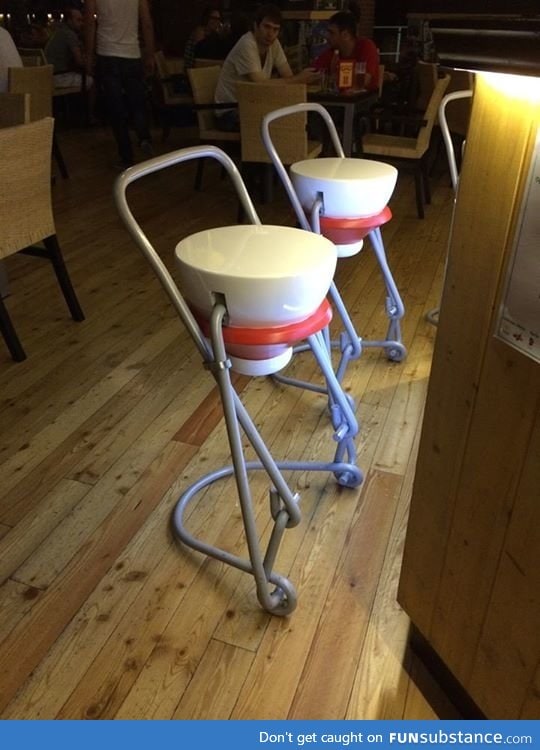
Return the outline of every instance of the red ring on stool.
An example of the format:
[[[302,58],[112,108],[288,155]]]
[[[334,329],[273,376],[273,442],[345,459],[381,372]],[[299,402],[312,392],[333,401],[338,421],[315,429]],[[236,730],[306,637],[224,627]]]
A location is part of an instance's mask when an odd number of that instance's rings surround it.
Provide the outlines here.
[[[332,318],[332,309],[327,299],[324,299],[316,311],[306,318],[300,321],[281,326],[259,327],[241,327],[224,325],[222,329],[225,343],[249,345],[272,344],[292,344],[320,331],[329,324]],[[209,324],[206,318],[202,317],[199,311],[193,310],[193,313],[205,336],[209,336]]]
[[[319,216],[321,234],[336,244],[341,245],[345,245],[360,241],[374,229],[379,227],[388,222],[393,217],[390,209],[387,205],[380,213],[375,215],[366,217],[346,218],[332,217],[323,215]]]

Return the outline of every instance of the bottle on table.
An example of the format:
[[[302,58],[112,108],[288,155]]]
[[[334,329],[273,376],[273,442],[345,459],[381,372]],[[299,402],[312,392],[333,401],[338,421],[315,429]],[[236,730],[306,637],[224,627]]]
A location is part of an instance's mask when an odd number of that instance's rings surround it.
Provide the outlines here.
[[[331,92],[338,92],[339,74],[339,52],[336,48],[333,53],[333,55],[330,63],[330,67],[328,81],[328,90]]]

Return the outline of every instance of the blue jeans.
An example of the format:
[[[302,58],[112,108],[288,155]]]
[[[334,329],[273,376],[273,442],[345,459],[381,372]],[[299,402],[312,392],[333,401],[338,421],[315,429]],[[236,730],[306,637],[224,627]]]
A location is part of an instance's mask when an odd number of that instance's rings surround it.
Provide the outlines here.
[[[133,153],[129,130],[131,123],[140,141],[150,141],[150,134],[148,124],[143,65],[141,59],[98,56],[98,71],[101,85],[105,96],[106,106],[117,145],[121,161],[126,165],[133,164]]]

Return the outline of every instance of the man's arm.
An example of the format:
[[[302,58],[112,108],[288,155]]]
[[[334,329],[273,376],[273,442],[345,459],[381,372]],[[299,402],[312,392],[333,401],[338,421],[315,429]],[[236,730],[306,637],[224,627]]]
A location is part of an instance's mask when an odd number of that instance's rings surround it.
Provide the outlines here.
[[[74,68],[79,70],[85,68],[85,58],[84,49],[81,42],[80,38],[73,32],[73,36],[68,41],[69,45],[69,49],[72,57],[73,58]]]
[[[151,15],[147,0],[139,0],[139,15],[142,37],[144,45],[143,56],[146,71],[150,74],[154,73],[155,64],[155,60],[154,56],[155,52],[153,26]]]
[[[86,0],[84,7],[84,30],[85,52],[85,64],[87,72],[91,74],[93,69],[94,55],[95,48],[96,26],[95,14],[96,12],[96,0]]]
[[[275,66],[280,77],[278,80],[287,83],[305,83],[307,84],[315,82],[319,79],[319,74],[312,68],[306,68],[297,74],[293,74],[291,67],[284,54],[282,47],[280,46],[277,51]]]
[[[365,85],[368,90],[376,90],[379,85],[379,68],[380,60],[378,51],[373,41],[366,38],[363,44],[363,54],[366,64],[366,74]]]
[[[305,69],[297,74],[293,74],[289,64],[287,63],[278,68],[279,78],[268,78],[260,71],[248,74],[249,80],[253,82],[261,82],[278,84],[279,83],[313,83],[318,81],[320,77],[319,73],[310,68]]]

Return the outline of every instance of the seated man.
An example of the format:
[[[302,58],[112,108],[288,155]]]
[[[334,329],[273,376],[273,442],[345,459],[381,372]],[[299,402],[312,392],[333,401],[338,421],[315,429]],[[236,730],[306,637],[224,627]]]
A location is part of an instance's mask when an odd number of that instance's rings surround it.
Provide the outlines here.
[[[281,22],[281,11],[276,6],[268,4],[261,7],[257,13],[252,31],[247,32],[239,39],[226,58],[222,67],[215,93],[215,103],[223,103],[236,102],[236,93],[235,88],[237,81],[269,82],[275,69],[280,77],[276,82],[293,82],[308,83],[319,78],[312,69],[307,69],[294,76],[278,39]],[[216,111],[217,128],[227,131],[239,131],[238,109],[222,109]]]
[[[82,75],[85,65],[82,40],[80,36],[83,25],[83,16],[80,10],[69,8],[64,13],[64,23],[58,24],[53,31],[44,51],[48,62],[54,66],[54,85],[58,88],[82,87]],[[90,89],[93,83],[92,77],[86,76],[86,88]]]
[[[365,88],[369,91],[377,91],[379,84],[379,55],[376,47],[372,40],[364,37],[356,37],[357,20],[351,12],[336,12],[329,20],[327,28],[328,49],[321,53],[314,63],[315,70],[330,72],[335,50],[337,50],[341,59],[355,60],[357,62],[364,62],[366,67]]]

